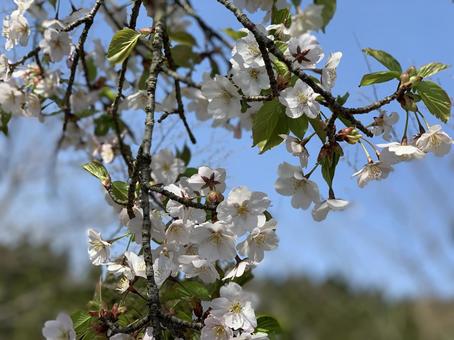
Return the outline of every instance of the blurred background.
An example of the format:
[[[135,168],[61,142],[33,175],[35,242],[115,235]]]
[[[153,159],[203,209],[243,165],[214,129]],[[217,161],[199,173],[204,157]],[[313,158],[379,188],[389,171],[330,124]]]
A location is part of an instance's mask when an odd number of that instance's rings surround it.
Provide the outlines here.
[[[321,223],[313,222],[309,212],[291,208],[289,199],[274,192],[278,164],[284,161],[296,164],[282,145],[260,156],[247,133],[240,139],[232,139],[231,133],[222,129],[212,129],[209,122],[202,123],[190,118],[198,137],[198,144],[192,148],[192,166],[208,165],[227,168],[229,188],[244,184],[253,190],[267,192],[273,203],[272,214],[278,221],[279,249],[267,254],[263,263],[256,269],[256,279],[247,286],[261,297],[259,310],[276,315],[285,331],[282,339],[343,340],[454,339],[454,158],[453,153],[441,159],[428,155],[423,161],[399,165],[387,180],[371,184],[360,190],[351,175],[367,161],[356,146],[348,148],[336,177],[335,189],[337,196],[354,202],[347,211],[331,214]],[[97,181],[79,167],[90,157],[86,152],[70,150],[55,155],[55,146],[61,132],[61,118],[55,117],[40,123],[36,120],[16,119],[11,122],[9,136],[0,135],[0,339],[39,339],[42,324],[62,310],[70,312],[83,307],[92,296],[99,274],[89,263],[86,245],[86,228],[93,227],[109,237],[118,227],[117,216],[105,202],[103,191]],[[325,53],[343,51],[334,94],[350,93],[349,106],[363,105],[374,100],[373,88],[358,88],[362,74],[370,72],[360,48],[369,47],[388,51],[406,68],[411,65],[420,66],[433,60],[453,65],[454,4],[447,0],[356,1],[344,0],[338,3],[336,13],[325,34],[316,33]],[[233,17],[215,1],[192,1],[200,14],[216,29],[240,28]],[[181,147],[187,139],[176,118],[157,132],[164,137],[159,147],[173,147],[175,139]],[[434,77],[450,94],[454,94],[454,69],[450,68]],[[113,34],[98,31],[104,24],[100,16],[93,31],[106,45]],[[395,84],[377,86],[379,98],[393,92]],[[0,19],[14,7],[13,0],[2,1]],[[140,126],[143,115],[129,117],[132,126]],[[388,105],[385,110],[403,113],[397,105]],[[327,193],[320,175],[316,178],[325,197]],[[8,55],[14,60],[23,55],[21,49]],[[369,60],[372,71],[381,71],[381,66]],[[139,28],[150,25],[146,17],[141,17]],[[252,17],[260,22],[264,14],[258,13]],[[453,137],[452,122],[445,129]],[[91,6],[92,1],[81,1],[81,5]],[[4,53],[2,37],[0,51]],[[437,124],[431,116],[429,123]],[[399,123],[395,131],[402,131]]]

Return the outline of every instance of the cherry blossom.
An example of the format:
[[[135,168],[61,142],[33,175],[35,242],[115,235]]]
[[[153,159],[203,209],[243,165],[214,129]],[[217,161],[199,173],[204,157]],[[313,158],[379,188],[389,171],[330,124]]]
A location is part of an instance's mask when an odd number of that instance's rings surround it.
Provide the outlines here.
[[[234,258],[236,254],[235,244],[236,238],[233,232],[230,230],[228,225],[220,221],[213,223],[207,222],[200,225],[194,229],[191,235],[191,240],[199,246],[199,255],[211,261],[220,260],[226,260]]]
[[[370,162],[357,172],[352,175],[357,177],[359,187],[364,187],[369,181],[374,180],[379,180],[387,178],[389,174],[393,169],[391,165],[384,162],[378,162]]]
[[[243,292],[241,286],[233,282],[231,282],[220,288],[220,297],[212,300],[210,304],[211,310],[210,314],[218,318],[223,318],[225,325],[234,329],[235,330],[241,329],[247,332],[252,332],[257,325],[254,309],[253,309],[250,295]]]
[[[276,191],[282,195],[287,196],[292,196],[291,204],[295,208],[308,209],[312,203],[317,204],[320,202],[320,195],[318,187],[316,183],[306,178],[300,168],[296,166],[293,166],[286,162],[279,165],[278,172],[279,177],[276,181],[275,186]]]
[[[393,125],[399,120],[399,116],[397,112],[393,112],[388,115],[383,111],[380,115],[379,117],[375,117],[374,119],[374,123],[372,127],[372,131],[375,136],[382,135],[383,135],[383,139],[387,140],[387,141],[391,140],[391,135],[393,131]]]
[[[240,96],[237,89],[228,78],[217,75],[214,79],[207,80],[202,86],[202,93],[208,100],[208,112],[216,119],[223,119],[235,116],[241,113],[241,109]]]
[[[322,70],[321,81],[322,85],[325,90],[329,91],[334,87],[337,77],[337,70],[336,70],[340,62],[340,60],[342,56],[342,52],[336,52],[331,54],[325,66]]]
[[[75,331],[73,327],[73,322],[69,316],[65,313],[59,313],[56,320],[46,321],[42,330],[42,335],[48,340],[76,340],[76,335]]]
[[[385,144],[377,144],[378,147],[383,148],[380,158],[383,162],[390,164],[395,164],[399,162],[412,160],[421,159],[425,157],[425,153],[415,146],[407,144],[397,143],[399,142],[392,142]]]
[[[237,248],[240,254],[247,257],[252,261],[257,263],[262,261],[264,257],[264,252],[269,251],[275,249],[278,245],[278,238],[275,231],[276,230],[277,222],[272,219],[259,226],[254,228],[248,236],[247,239],[240,243]]]
[[[325,219],[330,211],[341,211],[346,209],[349,204],[349,202],[344,200],[338,199],[328,199],[315,205],[312,211],[312,216],[315,221],[321,221]]]
[[[282,104],[286,106],[286,115],[291,118],[298,118],[305,115],[309,118],[316,118],[320,111],[320,106],[316,99],[318,95],[313,91],[313,89],[299,79],[298,79],[294,86],[287,88],[280,93],[279,100]]]
[[[229,327],[225,325],[224,319],[211,315],[204,320],[205,325],[201,331],[201,340],[214,340],[212,339],[221,340],[229,340],[233,338],[233,331]]]
[[[198,173],[192,176],[188,180],[188,184],[194,191],[198,191],[205,195],[209,194],[212,190],[220,193],[224,192],[225,188],[225,175],[226,177],[225,169],[218,168],[214,169],[204,166],[203,166],[198,169]]]
[[[424,152],[433,152],[437,156],[441,157],[449,153],[453,142],[452,138],[446,133],[442,131],[442,127],[439,125],[430,126],[429,131],[424,133],[417,139],[416,143],[416,147]]]
[[[161,184],[168,185],[174,183],[178,177],[185,169],[184,162],[180,159],[175,157],[171,151],[167,149],[161,149],[157,154],[152,157],[152,161],[153,167],[152,175],[156,182]]]
[[[181,264],[181,269],[185,274],[186,278],[191,278],[196,277],[200,278],[203,282],[208,284],[213,283],[220,278],[218,273],[213,263],[197,255],[182,255],[177,259]]]
[[[56,26],[51,26],[46,29],[43,35],[44,39],[38,44],[43,51],[43,52],[49,55],[52,62],[57,62],[61,60],[66,56],[70,54],[71,48],[71,41],[70,37],[68,33],[63,31],[59,31],[58,29],[54,28]]]
[[[237,187],[230,192],[226,200],[220,203],[217,208],[218,216],[220,220],[232,223],[232,229],[236,234],[240,235],[244,234],[247,230],[251,230],[257,226],[261,220],[263,221],[264,217],[264,213],[270,204],[270,201],[266,194],[261,192],[251,192],[245,187]]]
[[[88,237],[88,251],[90,259],[93,265],[98,266],[106,263],[109,259],[110,253],[111,243],[105,241],[101,238],[101,234],[97,232],[93,229],[88,229],[87,233]]]
[[[291,38],[288,43],[288,54],[293,57],[294,63],[299,65],[304,68],[308,69],[312,69],[316,67],[316,64],[322,60],[324,56],[323,50],[321,48],[315,36],[308,33],[306,33],[296,37]]]

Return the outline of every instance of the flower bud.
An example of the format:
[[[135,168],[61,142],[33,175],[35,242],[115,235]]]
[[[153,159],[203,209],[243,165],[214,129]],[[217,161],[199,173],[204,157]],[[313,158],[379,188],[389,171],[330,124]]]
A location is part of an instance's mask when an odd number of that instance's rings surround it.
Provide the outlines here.
[[[417,76],[411,76],[409,82],[410,80],[411,85],[414,86],[418,85],[421,82],[422,78],[423,77],[419,76],[415,75]]]
[[[405,72],[406,73],[411,77],[416,75],[417,73],[417,71],[415,67],[414,66],[410,66]]]
[[[358,131],[358,130],[352,127],[348,127],[339,131],[336,136],[336,140],[339,141],[344,141],[350,144],[355,144],[359,141],[362,136]]]
[[[406,72],[403,72],[400,76],[401,83],[403,84],[407,83],[410,79],[410,75]]]
[[[211,191],[208,195],[207,197],[207,201],[211,203],[217,204],[223,201],[224,200],[224,196],[220,193],[215,191]]]
[[[402,96],[398,99],[398,100],[404,110],[411,112],[416,112],[418,109],[416,103],[414,99],[411,95],[407,94],[406,94]]]

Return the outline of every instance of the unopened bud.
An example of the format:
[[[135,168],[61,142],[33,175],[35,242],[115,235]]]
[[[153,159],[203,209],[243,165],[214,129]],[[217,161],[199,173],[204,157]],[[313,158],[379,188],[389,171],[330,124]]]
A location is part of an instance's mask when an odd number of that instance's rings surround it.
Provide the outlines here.
[[[411,77],[416,75],[417,73],[417,71],[415,67],[413,66],[411,66],[404,72],[409,73],[407,74]]]
[[[224,196],[220,193],[215,191],[211,191],[208,195],[207,197],[207,201],[211,203],[217,204],[223,201],[224,200]]]
[[[358,130],[352,127],[348,127],[339,131],[336,136],[336,140],[339,141],[344,141],[350,144],[355,144],[360,140],[362,136],[358,131]]]
[[[407,83],[410,79],[410,75],[406,72],[403,72],[400,76],[401,83],[403,84]]]
[[[423,77],[419,76],[415,75],[417,76],[411,76],[409,82],[410,80],[411,85],[414,86],[418,85],[421,82],[422,78]]]
[[[110,178],[106,178],[102,180],[102,185],[107,189],[109,189],[111,185],[111,180]]]
[[[405,94],[398,99],[401,106],[404,110],[411,112],[416,112],[418,109],[415,101],[413,97],[407,94]]]

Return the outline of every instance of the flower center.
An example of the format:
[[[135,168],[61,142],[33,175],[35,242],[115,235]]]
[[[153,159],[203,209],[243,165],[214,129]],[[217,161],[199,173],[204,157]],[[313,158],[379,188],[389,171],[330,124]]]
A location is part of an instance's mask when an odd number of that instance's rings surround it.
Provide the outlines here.
[[[297,99],[298,97],[298,101],[300,105],[305,105],[307,104],[309,99],[308,96],[307,96],[303,93],[299,93]]]
[[[230,308],[230,312],[237,314],[241,313],[242,309],[242,305],[238,302],[235,302]]]

